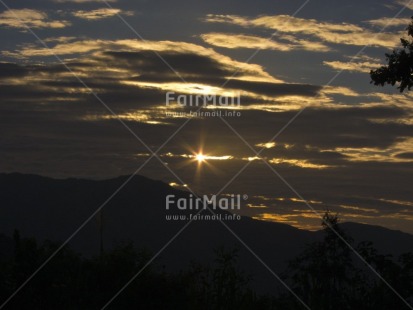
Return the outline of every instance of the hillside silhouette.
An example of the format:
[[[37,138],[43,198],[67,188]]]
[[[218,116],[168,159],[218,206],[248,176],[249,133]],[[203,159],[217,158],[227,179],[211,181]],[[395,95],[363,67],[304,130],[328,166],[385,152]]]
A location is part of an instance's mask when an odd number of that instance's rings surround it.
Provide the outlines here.
[[[56,261],[56,272],[45,268],[38,280],[45,283],[34,285],[49,285],[62,268],[72,275],[78,274],[80,278],[62,279],[62,283],[80,282],[89,287],[72,292],[78,303],[76,307],[92,309],[108,295],[105,290],[113,292],[135,272],[175,234],[181,229],[185,221],[165,221],[165,196],[172,193],[178,197],[188,197],[189,193],[175,189],[164,183],[136,175],[103,209],[103,217],[96,216],[72,239]],[[33,175],[13,174],[0,174],[1,200],[0,252],[3,269],[2,297],[7,298],[7,294],[21,282],[86,220],[129,176],[124,176],[108,180],[54,179]],[[142,287],[149,283],[173,293],[177,300],[163,298],[171,305],[175,302],[183,304],[183,300],[198,299],[197,309],[235,309],[233,304],[221,307],[222,300],[216,301],[215,308],[201,308],[202,298],[211,299],[212,289],[218,280],[212,276],[214,268],[224,268],[221,264],[228,264],[236,283],[243,291],[237,295],[245,297],[242,302],[234,297],[233,303],[262,305],[263,309],[276,309],[285,303],[289,305],[284,308],[301,309],[288,295],[280,284],[234,236],[219,221],[194,221],[166,249],[147,272],[151,278],[133,285],[131,291],[141,289],[142,296],[150,296]],[[367,292],[352,295],[353,302],[357,303],[362,296],[373,296],[386,290],[348,249],[339,257],[347,262],[339,260],[330,255],[326,263],[313,265],[308,263],[315,260],[322,262],[321,258],[326,258],[324,248],[331,242],[326,237],[326,228],[316,232],[301,230],[285,224],[259,221],[244,216],[240,221],[229,221],[225,222],[272,270],[282,275],[310,304],[314,298],[308,295],[310,291],[317,296],[324,294],[322,286],[312,291],[304,286],[303,279],[329,270],[326,275],[346,266],[345,274],[354,276],[350,282],[345,281],[341,288],[357,286]],[[351,239],[351,244],[395,282],[401,279],[400,274],[403,270],[403,292],[411,283],[411,256],[402,253],[413,252],[413,235],[380,227],[353,223],[336,224],[341,233]],[[337,298],[333,296],[311,309],[328,309]],[[96,304],[88,304],[81,295],[86,291],[94,297]],[[125,298],[124,310],[141,300]],[[148,300],[147,309],[170,309],[165,306],[152,304]],[[98,284],[109,287],[93,292],[87,291]],[[394,302],[394,295],[381,293],[388,302]],[[186,296],[188,288],[197,288],[192,297]],[[367,274],[357,280],[353,272]],[[203,276],[203,280],[191,278],[195,273]],[[176,289],[183,286],[183,295],[177,295]],[[63,296],[72,305],[74,301],[70,296]],[[48,305],[42,309],[52,309],[54,305]],[[326,269],[329,260],[335,263]],[[194,284],[190,281],[200,281],[204,284]],[[346,269],[350,265],[357,269]],[[91,278],[83,279],[89,273]]]

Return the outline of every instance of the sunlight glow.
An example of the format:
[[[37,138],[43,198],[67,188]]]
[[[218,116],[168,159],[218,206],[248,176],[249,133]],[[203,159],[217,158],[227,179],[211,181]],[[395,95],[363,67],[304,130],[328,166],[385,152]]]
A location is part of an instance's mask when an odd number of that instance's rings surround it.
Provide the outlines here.
[[[268,149],[273,148],[277,145],[276,144],[275,142],[268,142],[266,143],[262,143],[256,144],[256,146]]]
[[[198,153],[195,157],[198,162],[200,163],[205,161],[206,160],[206,156],[201,153]]]
[[[198,153],[193,156],[195,159],[195,160],[199,162],[199,163],[208,161],[209,160],[219,160],[217,161],[225,160],[229,160],[234,158],[233,156],[229,155],[220,156],[216,156],[206,155],[202,153]]]

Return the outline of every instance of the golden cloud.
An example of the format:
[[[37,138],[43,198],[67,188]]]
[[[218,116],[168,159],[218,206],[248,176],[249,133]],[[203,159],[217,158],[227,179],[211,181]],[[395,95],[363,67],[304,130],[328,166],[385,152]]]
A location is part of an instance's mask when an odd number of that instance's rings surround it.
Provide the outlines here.
[[[413,162],[413,158],[407,158],[399,157],[398,154],[405,153],[413,153],[413,138],[408,138],[404,140],[399,142],[385,149],[375,148],[365,148],[367,147],[359,148],[344,148],[342,147],[333,149],[337,152],[347,156],[347,160],[357,162],[377,161],[378,162]]]
[[[413,10],[413,2],[409,0],[399,0],[395,2],[398,2],[396,3],[404,7],[406,7],[411,10]]]
[[[102,9],[98,9],[89,11],[80,10],[72,13],[74,16],[80,18],[88,20],[98,20],[107,18],[120,14],[131,16],[135,13],[128,11],[123,11],[119,9],[113,8],[100,8]]]
[[[271,149],[269,148],[274,148],[276,145],[276,143],[274,142],[268,142],[264,143],[260,143],[255,145],[262,148]]]
[[[38,10],[28,9],[12,9],[0,13],[0,25],[12,28],[23,28],[23,29],[27,27],[32,28],[63,28],[68,26],[71,24],[67,21],[61,20],[62,21],[53,20],[49,20],[48,15],[44,12]]]
[[[39,57],[58,55],[89,54],[100,51],[110,50],[123,51],[147,51],[162,52],[189,53],[207,57],[219,63],[223,69],[235,72],[239,70],[239,75],[233,79],[252,81],[262,81],[276,83],[284,82],[272,76],[266,72],[261,65],[236,61],[229,57],[216,52],[212,49],[191,43],[171,41],[146,41],[127,39],[125,40],[82,40],[58,43],[48,48],[41,47],[32,44],[23,46],[20,50],[14,51],[8,51],[1,53],[5,56],[18,58]]]
[[[367,73],[371,70],[379,66],[381,64],[369,62],[356,62],[328,61],[323,61],[323,64],[328,66],[334,69],[339,71],[343,71],[358,72]]]
[[[279,42],[265,38],[263,38],[256,36],[237,34],[210,33],[209,33],[201,35],[201,38],[206,42],[212,45],[221,47],[230,48],[241,48],[262,49],[266,49],[284,51],[289,51],[294,48],[292,45],[285,43]]]
[[[353,97],[357,97],[361,95],[357,92],[351,89],[352,88],[337,86],[325,86],[322,91],[322,94],[328,95],[331,94],[339,94],[344,96]]]
[[[233,24],[245,27],[259,27],[273,30],[282,33],[286,33],[299,34],[318,38],[320,40],[329,43],[362,46],[367,45],[387,47],[394,47],[399,41],[400,33],[375,33],[358,25],[347,23],[334,23],[319,21],[315,19],[307,19],[294,17],[286,15],[262,16],[252,19],[240,16],[232,15],[213,15],[209,14],[204,20],[208,22]]]
[[[275,40],[271,38],[264,38],[257,36],[241,34],[208,33],[210,34],[204,34],[200,36],[205,42],[212,45],[231,49],[238,48],[259,49],[284,51],[298,50],[298,49],[322,52],[326,52],[330,50],[330,48],[320,42],[313,42],[303,39],[299,39],[290,35],[279,36],[278,38],[283,40],[283,42]]]
[[[407,27],[407,25],[411,22],[411,18],[394,18],[382,17],[382,18],[371,20],[366,21],[368,24],[382,28],[393,27],[397,27],[402,26]]]
[[[333,167],[334,166],[319,164],[312,163],[307,160],[295,159],[275,158],[272,159],[268,161],[273,164],[286,164],[291,166],[295,166],[300,168],[309,169],[325,169]]]

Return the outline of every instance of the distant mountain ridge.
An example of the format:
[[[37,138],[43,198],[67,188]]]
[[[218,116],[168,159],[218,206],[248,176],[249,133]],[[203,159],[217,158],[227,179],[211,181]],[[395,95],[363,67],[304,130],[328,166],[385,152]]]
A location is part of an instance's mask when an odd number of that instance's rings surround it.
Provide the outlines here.
[[[56,179],[34,175],[12,174],[0,174],[0,234],[10,237],[15,229],[19,230],[22,236],[35,238],[40,241],[45,239],[64,241],[130,177],[122,176],[108,180]],[[274,280],[251,253],[246,250],[233,234],[237,235],[264,261],[275,271],[279,272],[285,269],[286,261],[300,253],[308,243],[319,240],[324,236],[322,231],[313,232],[298,229],[285,224],[259,221],[244,216],[240,221],[225,221],[232,233],[218,221],[193,221],[161,254],[162,263],[175,270],[183,268],[192,260],[209,261],[213,256],[213,249],[219,246],[240,247],[240,264],[253,273],[258,282],[269,283]],[[125,241],[133,241],[136,247],[144,247],[156,252],[164,245],[185,225],[185,221],[166,221],[165,199],[166,195],[173,194],[179,197],[187,197],[189,193],[175,189],[160,181],[155,181],[142,176],[135,176],[103,207],[103,242],[105,249]],[[344,223],[340,226],[357,241],[372,241],[375,247],[384,254],[398,255],[404,252],[413,251],[413,235],[381,227],[354,223]],[[100,245],[99,218],[95,216],[69,243],[76,250],[86,255],[98,255]],[[10,247],[6,237],[0,237],[0,255]]]

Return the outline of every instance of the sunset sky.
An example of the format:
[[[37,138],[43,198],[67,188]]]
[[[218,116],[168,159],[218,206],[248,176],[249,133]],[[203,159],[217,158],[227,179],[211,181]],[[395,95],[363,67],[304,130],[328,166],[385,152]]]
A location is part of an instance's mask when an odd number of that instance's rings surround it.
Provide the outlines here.
[[[51,0],[21,1],[0,0],[0,172],[32,173],[62,178],[79,177],[99,179],[135,173],[167,182],[176,187],[207,194],[248,194],[239,213],[259,219],[281,222],[305,229],[319,229],[321,219],[309,206],[322,213],[327,208],[340,214],[342,220],[378,225],[413,233],[413,93],[400,94],[396,88],[372,86],[368,72],[386,62],[383,54],[398,46],[413,13],[413,2],[389,0],[339,1],[314,0],[304,1],[241,1]],[[240,107],[216,109],[223,112],[236,111],[239,116],[197,117],[173,113],[196,111],[176,104],[166,105],[166,92],[233,96],[240,93]],[[159,149],[159,159],[150,155]],[[210,107],[203,111],[216,111]]]

